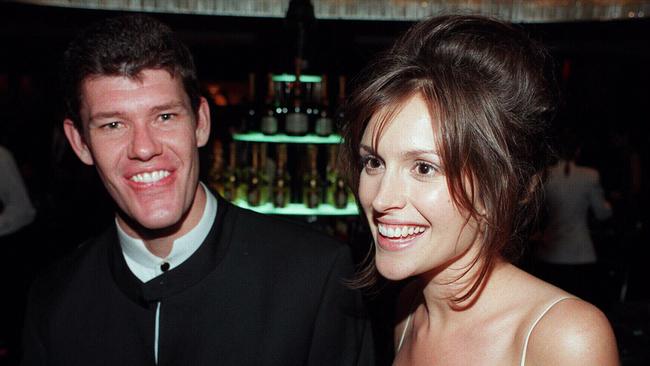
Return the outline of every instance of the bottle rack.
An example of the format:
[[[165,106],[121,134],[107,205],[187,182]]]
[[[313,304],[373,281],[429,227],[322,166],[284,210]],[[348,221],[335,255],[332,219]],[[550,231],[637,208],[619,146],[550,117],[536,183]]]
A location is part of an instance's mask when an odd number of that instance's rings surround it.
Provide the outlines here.
[[[324,151],[331,155],[331,145],[339,145],[342,141],[342,137],[334,132],[332,127],[319,129],[317,121],[324,116],[331,119],[331,127],[335,118],[329,109],[329,104],[326,86],[327,78],[313,75],[283,75],[267,75],[267,91],[264,105],[255,97],[256,91],[255,75],[249,75],[249,96],[247,105],[242,110],[241,119],[232,135],[232,143],[236,146],[219,146],[219,148],[237,156],[233,161],[229,161],[230,170],[224,167],[223,151],[213,152],[214,161],[221,166],[212,169],[219,172],[210,174],[213,188],[221,191],[224,196],[236,205],[265,214],[299,216],[312,217],[312,222],[317,217],[358,216],[358,210],[354,197],[347,188],[338,188],[334,194],[334,185],[339,184],[324,167],[326,159],[328,167],[332,156],[325,157]],[[280,146],[284,146],[286,169],[290,177],[289,203],[276,204],[274,178],[258,178],[257,170],[263,171],[265,164],[260,162],[269,159],[273,165],[279,161],[269,157],[274,154],[266,154],[267,149],[276,151]],[[309,117],[309,131],[299,135],[284,133],[282,126],[295,105],[296,94],[301,98],[303,113]],[[318,164],[313,163],[312,171],[317,169],[318,182],[320,199],[318,205],[314,204],[316,195],[312,195],[310,199],[304,197],[307,186],[303,186],[305,178],[305,150],[314,151],[315,156],[321,155]],[[272,115],[277,120],[278,130],[271,133],[263,133],[262,118]],[[262,201],[259,200],[257,184],[263,184]],[[251,184],[255,187],[255,195],[251,201]],[[261,148],[265,159],[256,156]],[[343,89],[339,86],[339,99]],[[339,84],[344,83],[345,79],[339,79]],[[342,189],[346,190],[343,198]],[[327,108],[327,112],[320,113]],[[264,165],[260,169],[258,164]]]
[[[256,206],[250,205],[240,192],[237,199],[231,201],[237,205],[263,214],[280,215],[305,216],[354,216],[358,215],[358,208],[352,194],[347,192],[348,201],[345,207],[339,208],[328,202],[320,202],[317,207],[311,208],[307,207],[304,202],[296,202],[295,196],[301,196],[303,192],[299,192],[299,194],[293,194],[294,199],[283,207],[275,207],[273,203],[268,201]],[[238,135],[233,136],[235,141],[251,143],[269,143],[269,139],[264,139],[256,140],[249,135],[244,140]],[[305,140],[290,135],[286,140],[281,140],[280,144],[285,143],[300,145],[305,145]],[[317,143],[323,145],[330,144],[338,144],[342,140],[338,139],[325,142],[321,141]],[[300,182],[300,174],[292,174],[292,180]],[[294,166],[288,169],[294,172],[301,170]],[[303,188],[301,184],[293,184],[292,188],[295,192],[295,187],[300,186]],[[327,201],[327,193],[325,193],[322,200]],[[301,146],[293,146],[298,150],[303,150]],[[327,190],[329,186],[323,186],[322,189]],[[269,192],[269,195],[273,193]]]

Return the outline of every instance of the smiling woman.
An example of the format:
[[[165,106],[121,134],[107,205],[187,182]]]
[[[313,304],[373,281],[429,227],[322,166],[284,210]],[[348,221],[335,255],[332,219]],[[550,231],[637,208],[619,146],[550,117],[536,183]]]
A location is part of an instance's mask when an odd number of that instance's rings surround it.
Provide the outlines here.
[[[371,284],[377,272],[390,280],[415,279],[403,291],[395,335],[396,365],[429,364],[588,364],[611,365],[618,363],[616,345],[609,322],[597,308],[530,275],[511,264],[533,221],[541,195],[542,173],[549,156],[544,132],[547,120],[553,109],[553,88],[543,72],[550,64],[543,49],[514,26],[492,19],[475,16],[443,16],[417,23],[385,54],[368,67],[346,110],[344,159],[374,240],[374,260],[359,278],[361,286]]]
[[[384,125],[379,135],[381,112],[373,117],[366,128],[361,140],[360,154],[364,165],[360,174],[359,199],[370,224],[377,245],[375,263],[380,273],[390,279],[399,280],[438,268],[460,253],[466,253],[470,247],[475,250],[480,247],[471,245],[476,239],[476,219],[468,224],[468,216],[455,208],[442,168],[433,128],[426,103],[419,94],[415,94],[396,110],[390,122]],[[472,263],[462,263],[461,268],[468,268]],[[471,259],[477,256],[464,255],[464,259]],[[436,243],[431,246],[419,243]]]

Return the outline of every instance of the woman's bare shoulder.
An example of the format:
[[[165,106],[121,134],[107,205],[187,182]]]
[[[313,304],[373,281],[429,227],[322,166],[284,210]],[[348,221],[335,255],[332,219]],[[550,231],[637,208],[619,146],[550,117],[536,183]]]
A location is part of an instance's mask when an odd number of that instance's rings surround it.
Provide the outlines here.
[[[541,364],[576,365],[618,365],[619,361],[616,342],[610,323],[604,314],[595,306],[577,298],[566,298],[552,306],[541,318],[532,330],[530,335],[526,357],[526,364],[531,365]]]
[[[528,340],[525,359],[527,365],[549,364],[568,365],[619,365],[616,341],[608,319],[598,308],[553,285],[539,279],[517,268],[508,267],[511,280],[508,284],[510,298],[509,305],[502,308],[514,313],[518,323],[515,349],[524,352],[524,343]]]

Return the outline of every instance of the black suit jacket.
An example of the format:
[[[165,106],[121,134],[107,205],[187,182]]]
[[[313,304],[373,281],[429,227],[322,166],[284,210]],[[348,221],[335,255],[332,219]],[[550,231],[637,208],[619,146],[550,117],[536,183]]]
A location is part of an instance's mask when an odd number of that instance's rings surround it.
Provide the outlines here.
[[[86,243],[70,257],[59,263],[37,280],[31,288],[25,324],[23,365],[154,365],[156,348],[158,365],[346,365],[373,364],[371,328],[360,295],[346,287],[342,281],[353,276],[351,257],[347,247],[311,229],[238,208],[219,198],[217,218],[206,240],[190,258],[177,267],[143,284],[129,270],[122,255],[114,226],[97,238]]]

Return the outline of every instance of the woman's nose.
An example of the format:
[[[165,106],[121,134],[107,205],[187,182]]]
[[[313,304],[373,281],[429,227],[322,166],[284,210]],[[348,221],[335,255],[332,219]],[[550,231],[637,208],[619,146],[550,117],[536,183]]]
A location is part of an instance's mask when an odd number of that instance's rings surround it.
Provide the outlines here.
[[[406,188],[398,172],[387,172],[380,178],[379,186],[377,193],[372,202],[373,209],[378,212],[383,212],[395,209],[399,209],[404,207],[406,203]]]

